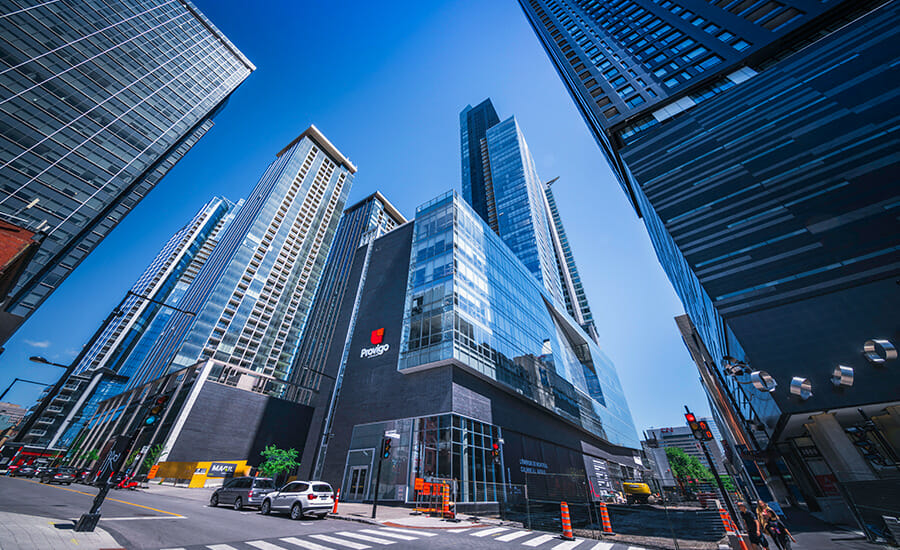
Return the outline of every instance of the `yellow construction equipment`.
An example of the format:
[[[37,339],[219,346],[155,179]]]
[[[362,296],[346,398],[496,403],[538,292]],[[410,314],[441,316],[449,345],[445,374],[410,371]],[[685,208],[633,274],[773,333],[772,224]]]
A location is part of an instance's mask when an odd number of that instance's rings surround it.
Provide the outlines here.
[[[633,504],[635,503],[644,504],[648,503],[651,492],[649,485],[645,483],[637,482],[623,482],[623,490],[628,504]]]

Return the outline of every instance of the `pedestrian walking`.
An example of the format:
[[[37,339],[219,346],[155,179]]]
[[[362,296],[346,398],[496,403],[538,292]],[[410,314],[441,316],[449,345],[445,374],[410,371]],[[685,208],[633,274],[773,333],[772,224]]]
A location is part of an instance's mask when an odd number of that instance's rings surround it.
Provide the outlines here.
[[[796,541],[790,532],[774,510],[769,509],[767,516],[766,531],[773,540],[780,550],[791,550],[792,546],[791,543]]]
[[[738,502],[739,514],[745,525],[750,544],[750,550],[759,550],[766,547],[764,537],[757,516],[748,510],[746,505],[742,502]]]

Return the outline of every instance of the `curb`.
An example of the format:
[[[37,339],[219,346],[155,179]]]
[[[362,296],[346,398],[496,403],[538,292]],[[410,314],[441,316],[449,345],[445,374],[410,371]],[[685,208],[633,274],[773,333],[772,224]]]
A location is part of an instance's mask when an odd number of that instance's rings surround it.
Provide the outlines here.
[[[327,517],[329,518],[362,523],[373,525],[383,525],[376,520],[370,518],[366,518],[357,516],[349,516],[338,514],[331,514],[329,513]]]

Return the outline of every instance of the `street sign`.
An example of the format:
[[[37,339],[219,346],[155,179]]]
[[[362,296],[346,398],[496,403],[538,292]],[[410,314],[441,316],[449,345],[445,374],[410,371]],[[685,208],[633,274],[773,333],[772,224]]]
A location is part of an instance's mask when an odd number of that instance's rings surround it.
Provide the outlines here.
[[[400,439],[400,433],[395,430],[387,430],[389,431],[385,431],[384,436],[385,437],[393,439]]]

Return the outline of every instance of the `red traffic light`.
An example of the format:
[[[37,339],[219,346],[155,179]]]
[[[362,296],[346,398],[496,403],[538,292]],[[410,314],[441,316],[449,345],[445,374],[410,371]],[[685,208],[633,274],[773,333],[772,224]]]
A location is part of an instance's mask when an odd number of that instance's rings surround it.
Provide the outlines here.
[[[685,415],[686,421],[690,424],[696,422],[695,414],[691,413],[686,413]]]
[[[498,451],[499,449],[499,444],[495,442],[496,443],[493,443],[492,447],[494,451]]]

